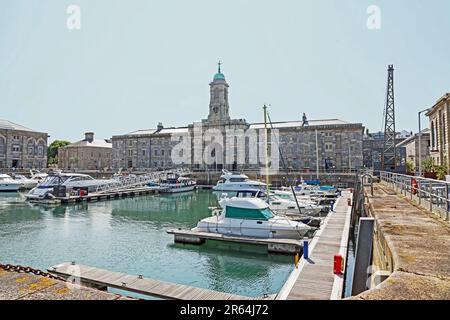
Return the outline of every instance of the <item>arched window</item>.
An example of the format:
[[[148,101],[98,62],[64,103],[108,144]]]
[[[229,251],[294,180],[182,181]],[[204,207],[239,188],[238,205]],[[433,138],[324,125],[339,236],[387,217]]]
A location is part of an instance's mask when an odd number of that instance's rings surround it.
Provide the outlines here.
[[[30,155],[34,155],[35,151],[35,140],[33,138],[29,138],[27,141],[27,154]]]
[[[431,124],[431,149],[434,150],[435,146],[435,130],[434,121],[432,121]]]
[[[2,155],[6,153],[6,139],[2,136],[0,136],[0,155]]]
[[[39,140],[37,144],[37,154],[39,157],[43,157],[44,156],[45,148],[45,142],[43,140]]]

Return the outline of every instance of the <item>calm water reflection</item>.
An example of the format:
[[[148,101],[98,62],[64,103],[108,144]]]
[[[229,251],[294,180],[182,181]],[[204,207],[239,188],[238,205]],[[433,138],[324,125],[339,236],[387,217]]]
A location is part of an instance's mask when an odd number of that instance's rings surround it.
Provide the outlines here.
[[[79,263],[131,274],[142,274],[147,277],[233,293],[255,296],[267,293],[275,293],[280,289],[293,267],[291,257],[267,254],[266,249],[256,246],[210,242],[200,246],[173,244],[173,237],[165,232],[168,228],[190,228],[196,225],[197,221],[209,215],[208,206],[217,206],[217,196],[207,190],[176,195],[136,197],[118,200],[55,207],[33,205],[24,201],[23,194],[0,194],[0,260],[4,263],[24,264],[44,269],[52,265],[67,261],[75,261]]]

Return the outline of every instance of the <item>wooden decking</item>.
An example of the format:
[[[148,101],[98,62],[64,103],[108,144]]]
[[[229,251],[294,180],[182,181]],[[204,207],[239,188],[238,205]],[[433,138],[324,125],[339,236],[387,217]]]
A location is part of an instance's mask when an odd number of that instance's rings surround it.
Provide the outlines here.
[[[272,296],[261,298],[255,298],[230,294],[211,290],[198,288],[172,283],[135,276],[125,274],[87,266],[79,265],[74,265],[70,263],[65,263],[52,267],[47,271],[64,278],[74,277],[80,279],[83,284],[99,287],[107,287],[119,289],[127,291],[166,299],[187,300],[248,300],[271,299],[275,298]]]
[[[343,283],[343,276],[338,276],[333,273],[333,269],[334,255],[340,253],[345,257],[347,246],[351,210],[347,203],[347,199],[351,197],[351,193],[345,192],[342,197],[338,200],[335,212],[331,212],[309,246],[309,259],[305,260],[303,256],[297,268],[293,273],[278,295],[277,299],[298,300],[321,300],[340,299],[342,295]]]

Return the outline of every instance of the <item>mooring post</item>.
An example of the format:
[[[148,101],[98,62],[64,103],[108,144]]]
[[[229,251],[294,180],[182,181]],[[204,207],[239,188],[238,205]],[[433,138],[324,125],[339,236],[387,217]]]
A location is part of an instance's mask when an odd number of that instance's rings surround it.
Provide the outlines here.
[[[309,258],[309,244],[308,240],[304,240],[303,243],[303,256],[305,260],[308,260]]]
[[[354,267],[352,289],[352,296],[357,295],[367,290],[367,280],[369,277],[368,271],[370,266],[372,262],[372,256],[373,236],[375,220],[372,218],[365,217],[360,219],[359,226],[359,230],[357,240]]]

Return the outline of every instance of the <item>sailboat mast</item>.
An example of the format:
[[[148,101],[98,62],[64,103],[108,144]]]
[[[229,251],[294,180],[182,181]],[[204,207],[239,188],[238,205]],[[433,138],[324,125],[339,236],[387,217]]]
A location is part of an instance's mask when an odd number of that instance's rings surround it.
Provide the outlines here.
[[[267,107],[265,104],[263,108],[264,112],[264,122],[265,142],[265,167],[266,183],[266,187],[267,201],[269,201],[269,175],[268,156],[268,138],[267,119]]]

